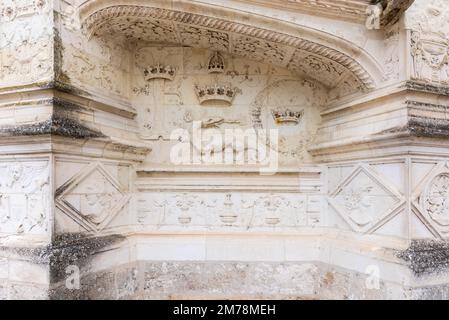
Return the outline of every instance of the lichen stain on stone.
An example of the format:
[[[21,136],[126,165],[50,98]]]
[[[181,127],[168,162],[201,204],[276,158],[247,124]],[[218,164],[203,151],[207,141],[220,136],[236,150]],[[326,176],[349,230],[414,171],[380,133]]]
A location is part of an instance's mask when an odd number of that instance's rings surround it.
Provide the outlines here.
[[[56,236],[48,253],[50,265],[51,281],[56,282],[63,280],[66,275],[66,268],[70,265],[77,265],[80,269],[88,263],[94,254],[108,246],[121,241],[126,237],[119,235],[97,236],[86,236],[85,234],[77,233],[69,233]]]
[[[403,251],[397,251],[397,257],[407,262],[410,268],[416,276],[422,276],[443,273],[449,271],[449,243],[445,241],[427,240],[413,240],[410,247]]]
[[[406,125],[400,127],[396,127],[377,133],[376,135],[388,134],[389,133],[403,134],[411,137],[424,138],[436,138],[445,139],[449,138],[449,120],[438,119],[419,117],[410,117]]]
[[[71,111],[81,111],[87,109],[81,105],[62,99],[58,98],[53,98],[52,100],[52,104],[56,113],[66,112]]]
[[[404,87],[407,89],[415,91],[419,91],[429,93],[433,93],[447,96],[448,94],[449,96],[449,88],[445,86],[442,86],[426,83],[415,81],[407,81]]]
[[[70,78],[63,70],[64,45],[58,30],[57,28],[54,28],[54,69],[56,82],[59,82],[70,83]]]
[[[97,236],[89,236],[79,233],[69,233],[56,236],[51,246],[48,259],[50,264],[50,280],[51,284],[49,293],[50,299],[84,299],[89,298],[85,281],[87,278],[94,283],[96,278],[101,273],[89,273],[89,266],[93,256],[97,253],[102,252],[109,246],[123,241],[126,237],[119,235]],[[68,275],[67,270],[67,266],[75,266],[79,268],[80,272],[80,276],[81,286],[79,290],[71,290],[65,287],[65,281]],[[114,284],[108,281],[105,285],[111,287],[105,288],[111,291]]]
[[[49,246],[40,246],[31,248],[27,247],[14,246],[0,245],[0,253],[8,255],[12,254],[17,256],[21,258],[37,264],[48,264],[47,254]]]
[[[107,137],[102,133],[89,128],[75,120],[55,114],[49,119],[42,122],[17,126],[8,126],[0,127],[0,136],[23,136],[54,135],[75,138],[81,139],[90,138],[102,138]]]
[[[413,136],[420,137],[446,138],[449,138],[449,121],[441,119],[426,118],[420,117],[411,117],[408,123],[407,127],[410,132]]]

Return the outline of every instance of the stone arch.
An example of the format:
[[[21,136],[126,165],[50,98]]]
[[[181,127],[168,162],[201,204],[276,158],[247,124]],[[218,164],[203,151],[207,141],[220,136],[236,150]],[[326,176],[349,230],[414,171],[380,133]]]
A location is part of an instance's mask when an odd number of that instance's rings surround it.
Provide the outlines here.
[[[124,4],[117,0],[88,0],[80,6],[80,17],[84,31],[89,37],[110,34],[120,34],[129,39],[135,39],[153,42],[162,42],[187,46],[213,49],[286,68],[319,81],[330,89],[338,89],[348,93],[358,91],[365,92],[376,88],[381,78],[381,69],[374,60],[362,49],[347,41],[324,32],[287,22],[261,16],[249,16],[241,11],[203,4],[180,1],[153,0],[149,1],[137,0],[128,1]]]

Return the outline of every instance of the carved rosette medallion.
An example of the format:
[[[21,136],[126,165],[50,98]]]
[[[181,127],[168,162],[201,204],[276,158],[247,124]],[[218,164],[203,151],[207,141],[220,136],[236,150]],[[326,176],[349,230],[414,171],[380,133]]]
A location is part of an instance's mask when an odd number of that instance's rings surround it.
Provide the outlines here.
[[[413,199],[412,203],[414,207],[414,212],[423,223],[427,227],[431,233],[440,238],[447,238],[449,231],[449,164],[444,162],[436,165],[426,177],[421,182],[416,188],[413,193]]]
[[[423,205],[425,210],[432,219],[440,225],[445,226],[449,226],[449,173],[445,173],[437,176],[432,180],[424,194]]]

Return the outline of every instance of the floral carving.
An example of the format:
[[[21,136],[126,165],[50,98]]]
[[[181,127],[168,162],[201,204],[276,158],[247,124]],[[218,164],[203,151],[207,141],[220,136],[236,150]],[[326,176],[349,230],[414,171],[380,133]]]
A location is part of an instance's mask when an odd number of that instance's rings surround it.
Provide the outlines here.
[[[449,174],[445,173],[437,176],[431,182],[425,195],[424,206],[425,209],[431,218],[439,224],[443,226],[449,226]]]
[[[363,90],[373,89],[375,85],[373,78],[360,64],[348,55],[329,47],[294,36],[249,25],[197,14],[144,6],[121,5],[102,9],[82,18],[84,28],[91,34],[101,35],[114,33],[125,34],[127,38],[133,37],[140,40],[155,41],[162,43],[174,43],[201,48],[208,48],[212,50],[226,52],[285,67],[291,58],[291,54],[295,49],[304,51],[310,54],[317,55],[334,63],[360,82]],[[153,31],[152,26],[144,30],[139,25],[155,24],[166,26]],[[330,84],[335,85],[339,83],[332,80]],[[310,76],[315,76],[314,72],[310,72]],[[308,73],[309,69],[303,72]]]
[[[285,57],[285,53],[286,49],[282,46],[277,44],[250,37],[240,37],[235,39],[234,48],[234,53],[238,55],[252,59],[258,61],[266,61],[272,64],[278,65],[282,65]]]
[[[332,61],[333,60],[326,59],[317,55],[313,55],[305,51],[301,50],[296,50],[289,63],[288,67],[308,77],[312,75],[318,80],[330,88],[335,87],[336,83],[340,83],[341,81],[349,76],[345,69],[338,64]],[[353,87],[352,90],[357,90],[357,87]]]
[[[413,193],[413,198],[412,203],[414,207],[414,212],[418,217],[436,237],[445,238],[449,235],[449,163],[441,162],[437,164],[417,186]]]

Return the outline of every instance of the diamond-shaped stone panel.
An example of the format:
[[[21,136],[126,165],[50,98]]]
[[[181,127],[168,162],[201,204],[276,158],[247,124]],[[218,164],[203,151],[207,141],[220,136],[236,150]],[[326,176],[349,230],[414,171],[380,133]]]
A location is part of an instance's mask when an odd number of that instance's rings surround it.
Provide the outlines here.
[[[73,178],[57,190],[64,190],[56,193],[58,194],[56,202],[57,206],[65,213],[87,230],[98,232],[108,225],[110,221],[114,218],[123,207],[129,199],[129,196],[124,193],[122,188],[119,183],[100,163],[89,166],[81,173]]]
[[[403,202],[402,196],[379,178],[376,174],[366,167],[359,167],[346,179],[345,179],[331,195],[329,201],[332,206],[353,229],[358,232],[371,232],[385,223]]]

